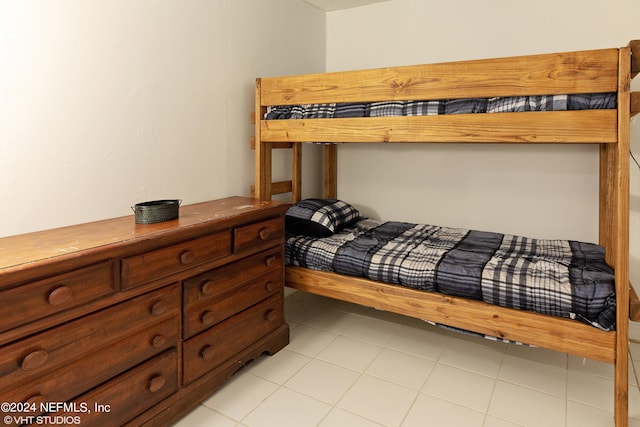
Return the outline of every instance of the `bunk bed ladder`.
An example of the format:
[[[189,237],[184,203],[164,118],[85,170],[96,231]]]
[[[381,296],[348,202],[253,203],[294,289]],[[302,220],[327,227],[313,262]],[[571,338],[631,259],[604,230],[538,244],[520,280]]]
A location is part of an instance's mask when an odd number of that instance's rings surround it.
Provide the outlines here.
[[[262,106],[260,98],[261,79],[259,77],[256,81],[256,106],[261,106],[253,112],[251,119],[255,129],[255,133],[251,140],[251,148],[255,150],[255,180],[251,190],[252,196],[260,200],[271,200],[273,195],[291,193],[291,203],[299,202],[302,197],[302,142],[288,142],[274,143],[261,141],[261,121],[266,111],[266,107]],[[337,144],[323,144],[324,161],[323,172],[323,197],[330,198],[337,198]],[[273,182],[272,173],[273,149],[291,149],[291,180]]]
[[[299,202],[302,197],[302,185],[301,181],[302,165],[302,143],[262,143],[258,149],[253,138],[251,148],[256,150],[256,176],[265,176],[255,181],[251,188],[252,196],[261,200],[271,200],[272,195],[291,193],[291,203]],[[323,198],[337,198],[337,146],[333,144],[326,144],[323,148],[323,177]],[[291,149],[291,174],[292,178],[289,180],[273,182],[271,176],[272,154],[273,149]],[[271,186],[267,185],[261,187],[261,183],[271,182]]]
[[[255,129],[255,133],[251,140],[251,148],[255,150],[255,159],[254,184],[251,189],[252,196],[260,200],[271,200],[273,195],[291,193],[291,198],[292,202],[299,201],[301,198],[302,147],[300,143],[285,142],[281,143],[267,143],[261,141],[261,121],[266,111],[266,107],[261,106],[260,97],[261,78],[256,79],[256,101],[255,105],[260,107],[253,112],[251,119]],[[291,174],[291,179],[277,182],[273,182],[272,175],[272,165],[273,149],[290,149],[292,165]]]

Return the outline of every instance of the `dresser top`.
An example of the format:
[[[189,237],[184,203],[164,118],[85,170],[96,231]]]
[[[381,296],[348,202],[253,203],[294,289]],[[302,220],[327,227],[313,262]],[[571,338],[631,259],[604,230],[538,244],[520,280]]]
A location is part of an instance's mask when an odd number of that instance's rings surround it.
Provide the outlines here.
[[[115,218],[13,236],[0,238],[0,276],[10,270],[21,269],[32,264],[59,258],[74,258],[86,252],[142,242],[189,231],[194,233],[212,226],[220,228],[232,226],[243,221],[250,221],[253,216],[257,217],[264,216],[266,210],[282,212],[288,207],[288,203],[273,201],[262,201],[246,197],[231,197],[222,199],[181,206],[178,219],[154,224],[136,224],[134,215]]]

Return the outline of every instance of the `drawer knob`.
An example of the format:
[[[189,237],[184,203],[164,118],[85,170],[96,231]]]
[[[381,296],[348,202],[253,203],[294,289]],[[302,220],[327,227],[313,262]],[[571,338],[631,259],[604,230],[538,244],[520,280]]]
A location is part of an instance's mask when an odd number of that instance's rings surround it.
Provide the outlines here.
[[[203,347],[200,353],[201,358],[206,361],[207,360],[211,360],[215,355],[215,349],[210,345],[205,345],[207,346]]]
[[[264,315],[264,319],[267,321],[271,321],[275,319],[277,315],[275,310],[269,309],[271,310],[266,311]]]
[[[48,352],[44,350],[38,350],[30,353],[23,359],[21,366],[22,369],[26,371],[32,370],[41,367],[46,361],[48,357]]]
[[[192,263],[195,259],[195,255],[192,251],[188,250],[180,254],[180,262],[185,265],[188,264]]]
[[[267,240],[269,237],[271,233],[269,229],[267,228],[261,228],[258,234],[260,239],[263,240]]]
[[[208,325],[212,324],[215,320],[215,315],[212,311],[207,310],[202,314],[201,319],[202,324],[207,325]]]
[[[154,315],[161,315],[166,312],[168,311],[168,306],[164,301],[160,300],[153,303],[150,309],[151,314]]]
[[[273,255],[268,257],[265,260],[265,264],[267,267],[271,267],[275,265],[277,261],[277,257]]]
[[[155,348],[160,348],[164,346],[167,340],[166,336],[162,335],[159,334],[154,336],[151,341],[151,345]]]
[[[63,285],[56,288],[49,293],[48,298],[48,302],[52,305],[60,305],[68,301],[72,297],[73,293],[71,288]]]
[[[274,286],[272,281],[270,281],[265,284],[265,288],[267,292],[272,292],[274,290]]]
[[[164,386],[166,381],[164,377],[161,375],[157,375],[152,378],[149,382],[148,389],[153,393],[157,392],[158,391]]]
[[[203,295],[208,295],[214,292],[214,282],[210,280],[207,280],[202,283],[201,287],[201,291]]]

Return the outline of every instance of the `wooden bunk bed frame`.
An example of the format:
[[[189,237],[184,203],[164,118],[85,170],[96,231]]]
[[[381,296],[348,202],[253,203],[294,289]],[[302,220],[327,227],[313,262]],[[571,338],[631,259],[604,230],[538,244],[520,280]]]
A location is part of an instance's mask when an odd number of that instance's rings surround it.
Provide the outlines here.
[[[349,143],[393,143],[397,142],[436,143],[563,143],[600,144],[599,215],[599,243],[606,249],[606,259],[616,274],[617,326],[616,332],[605,332],[577,321],[495,306],[472,300],[296,267],[286,267],[286,284],[292,288],[523,343],[615,364],[615,422],[618,427],[628,426],[628,318],[640,320],[638,299],[629,282],[629,216],[630,118],[640,111],[640,93],[630,92],[630,81],[640,70],[640,40],[631,42],[626,47],[594,50],[341,72],[256,79],[255,136],[255,174],[254,197],[269,201],[274,194],[291,192],[292,202],[300,200],[302,183],[302,144],[306,142]],[[263,118],[268,106],[302,104],[360,102],[591,93],[617,92],[618,109],[574,111],[325,119],[267,120]],[[337,144],[326,144],[324,148],[324,197],[337,197]],[[272,183],[272,149],[292,149],[292,180]]]

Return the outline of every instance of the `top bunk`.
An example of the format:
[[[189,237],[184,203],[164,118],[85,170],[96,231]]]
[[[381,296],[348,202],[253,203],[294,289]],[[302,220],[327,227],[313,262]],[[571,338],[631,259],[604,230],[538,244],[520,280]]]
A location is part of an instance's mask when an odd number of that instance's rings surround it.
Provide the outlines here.
[[[618,143],[618,111],[622,106],[632,115],[639,109],[637,97],[629,92],[629,81],[640,67],[636,56],[632,62],[629,58],[633,49],[640,51],[639,41],[632,41],[628,47],[454,62],[257,79],[256,105],[260,124],[257,137],[261,143],[280,142],[313,142],[336,143],[370,142],[377,143],[447,142],[516,143]],[[623,68],[621,60],[632,65]],[[488,111],[494,114],[475,114]]]

